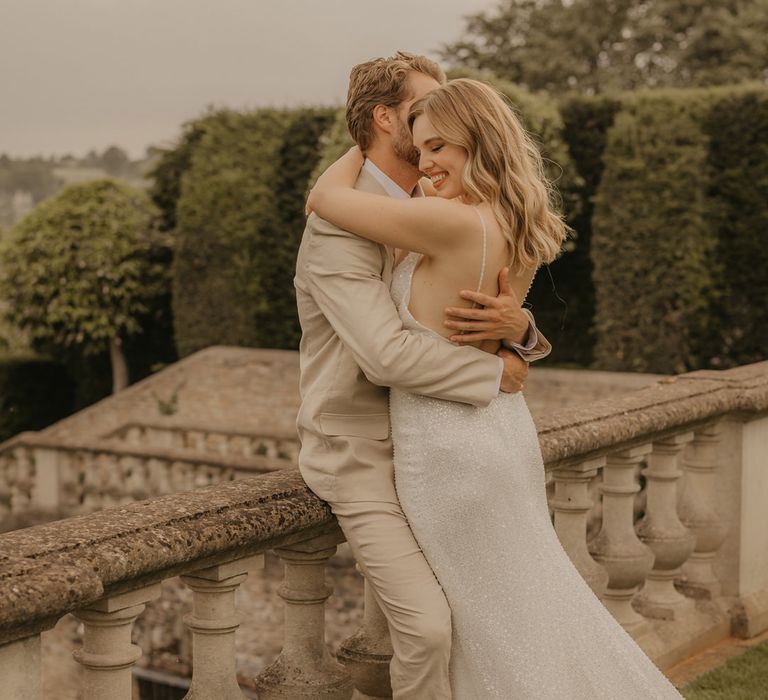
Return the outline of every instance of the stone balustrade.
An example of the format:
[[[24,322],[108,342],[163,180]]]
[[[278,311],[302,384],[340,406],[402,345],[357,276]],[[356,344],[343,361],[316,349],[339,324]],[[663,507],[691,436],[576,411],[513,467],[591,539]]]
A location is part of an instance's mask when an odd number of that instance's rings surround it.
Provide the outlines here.
[[[103,436],[109,440],[118,440],[127,444],[175,449],[191,450],[218,455],[241,457],[246,458],[263,456],[277,460],[285,460],[289,466],[295,464],[298,455],[299,445],[295,430],[289,431],[274,430],[267,434],[255,433],[251,430],[230,430],[201,425],[191,425],[186,423],[175,425],[152,423],[129,422]]]
[[[246,456],[228,453],[218,454],[189,448],[156,446],[100,440],[70,440],[52,439],[36,433],[23,433],[3,443],[0,452],[0,522],[31,511],[45,518],[86,513],[151,497],[188,490],[216,483],[273,471],[295,465],[286,459],[256,454]]]
[[[0,536],[0,675],[7,680],[0,689],[0,698],[40,698],[40,633],[70,612],[84,624],[83,646],[74,655],[83,668],[82,698],[130,698],[130,671],[138,652],[130,643],[130,629],[163,580],[178,576],[193,593],[193,609],[183,618],[193,640],[193,674],[187,699],[246,697],[237,685],[233,641],[238,622],[233,593],[264,552],[273,551],[285,563],[285,579],[280,594],[286,604],[283,652],[254,680],[261,698],[351,698],[355,687],[362,697],[388,697],[389,646],[385,624],[371,592],[366,589],[363,627],[331,657],[324,642],[323,606],[331,592],[325,583],[324,566],[343,538],[327,506],[304,486],[296,470],[283,470],[104,510]],[[662,669],[732,633],[747,638],[768,629],[768,366],[767,362],[721,372],[705,371],[678,376],[633,393],[541,419],[537,424],[548,477],[554,527],[573,563],[615,617]],[[35,499],[36,472],[42,465],[19,452],[6,480],[13,483],[11,500]],[[100,481],[101,492],[109,492],[109,483]]]

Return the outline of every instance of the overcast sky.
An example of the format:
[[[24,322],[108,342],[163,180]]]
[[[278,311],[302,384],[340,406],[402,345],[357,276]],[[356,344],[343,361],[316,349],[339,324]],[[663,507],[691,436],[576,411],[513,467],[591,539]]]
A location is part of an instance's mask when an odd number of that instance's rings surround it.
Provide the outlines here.
[[[92,147],[100,151],[114,143],[138,158],[149,144],[167,145],[178,135],[181,123],[197,116],[209,105],[239,108],[343,103],[350,66],[367,59],[403,49],[435,56],[435,48],[460,36],[464,15],[495,7],[495,0],[153,0],[0,0],[0,152],[19,157],[71,153],[81,157]]]

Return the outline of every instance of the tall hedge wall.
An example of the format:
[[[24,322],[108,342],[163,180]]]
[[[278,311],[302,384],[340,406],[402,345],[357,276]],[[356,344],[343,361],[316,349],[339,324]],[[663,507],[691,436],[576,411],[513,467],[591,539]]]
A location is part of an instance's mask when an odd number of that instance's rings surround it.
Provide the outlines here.
[[[263,347],[296,348],[300,332],[296,315],[292,281],[295,255],[303,225],[303,206],[307,180],[319,157],[319,138],[332,119],[331,109],[294,111],[262,110],[245,114],[227,110],[205,116],[203,123],[190,130],[194,137],[181,143],[175,169],[169,168],[168,185],[164,190],[172,201],[173,181],[179,179],[178,198],[174,210],[177,244],[174,265],[174,323],[177,348],[181,356],[213,344],[225,344]]]
[[[526,128],[540,141],[575,235],[560,258],[538,273],[528,299],[539,322],[555,346],[550,362],[613,369],[675,372],[702,366],[718,367],[762,359],[768,346],[766,315],[765,237],[768,194],[766,126],[768,115],[765,86],[679,91],[669,90],[595,98],[570,98],[559,103],[481,74],[463,73],[495,83],[515,106]],[[212,112],[188,126],[179,146],[157,167],[154,197],[179,240],[175,263],[174,304],[177,347],[182,355],[216,342],[273,347],[296,347],[298,336],[292,282],[294,257],[303,226],[303,202],[308,183],[351,144],[342,110]]]
[[[758,361],[768,357],[768,224],[768,90],[761,86],[719,92],[720,98],[704,118],[703,129],[709,138],[710,145],[707,162],[711,176],[708,193],[710,201],[710,221],[717,242],[716,255],[718,266],[717,290],[711,312],[711,330],[701,347],[712,367],[730,366]]]
[[[642,92],[622,97],[621,108],[607,134],[602,176],[594,201],[592,256],[596,291],[596,362],[602,369],[675,372],[710,366],[721,367],[759,359],[766,354],[764,304],[749,304],[768,295],[768,278],[764,275],[768,189],[768,164],[765,132],[768,92],[764,87]]]
[[[710,262],[714,246],[705,211],[707,141],[689,95],[661,95],[649,93],[627,98],[608,133],[603,175],[595,200],[592,253],[597,310],[596,317],[597,344],[594,351],[602,369],[683,372],[693,364],[697,366],[695,342],[703,330],[714,281]]]
[[[579,207],[569,215],[568,222],[575,232],[575,248],[558,270],[570,294],[567,298],[568,310],[563,337],[564,345],[556,356],[553,350],[553,359],[590,367],[594,360],[595,331],[594,327],[595,299],[591,253],[592,219],[594,208],[593,199],[602,176],[603,164],[602,160],[607,131],[612,124],[620,105],[619,100],[609,97],[574,97],[561,102],[560,107],[564,126],[563,133],[570,155],[580,179],[580,186],[575,193],[579,200]]]

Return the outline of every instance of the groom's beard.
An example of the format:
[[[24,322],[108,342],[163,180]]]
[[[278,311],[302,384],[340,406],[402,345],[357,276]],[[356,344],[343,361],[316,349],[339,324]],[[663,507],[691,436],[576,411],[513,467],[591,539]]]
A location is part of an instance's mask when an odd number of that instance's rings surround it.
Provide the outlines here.
[[[410,131],[402,120],[398,120],[398,130],[395,138],[393,142],[393,149],[397,157],[418,169],[420,157],[419,151],[413,144],[413,140]]]

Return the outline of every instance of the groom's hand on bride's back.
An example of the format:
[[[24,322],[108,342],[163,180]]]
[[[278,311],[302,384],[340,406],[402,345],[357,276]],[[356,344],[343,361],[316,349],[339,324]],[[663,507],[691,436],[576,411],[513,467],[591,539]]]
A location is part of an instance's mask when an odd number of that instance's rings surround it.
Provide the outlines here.
[[[499,294],[495,298],[479,292],[464,290],[459,293],[462,298],[480,305],[481,308],[450,307],[445,310],[444,325],[458,332],[449,339],[457,343],[469,343],[485,340],[506,340],[518,343],[525,342],[529,327],[529,319],[525,314],[508,278],[509,269],[504,267],[499,274]]]
[[[522,390],[528,375],[528,363],[516,353],[502,348],[497,354],[503,360],[504,366],[500,387],[500,390],[506,393],[515,393]]]

